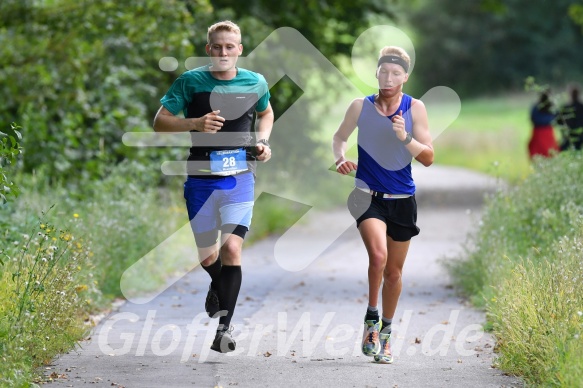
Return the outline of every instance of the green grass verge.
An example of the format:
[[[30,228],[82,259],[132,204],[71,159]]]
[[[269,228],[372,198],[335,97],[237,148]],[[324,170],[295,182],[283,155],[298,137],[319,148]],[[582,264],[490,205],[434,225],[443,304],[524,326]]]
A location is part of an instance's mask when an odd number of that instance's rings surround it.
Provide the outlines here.
[[[490,324],[498,340],[499,366],[505,370],[524,377],[529,384],[545,386],[575,386],[583,380],[582,334],[583,330],[583,267],[581,259],[583,255],[583,154],[568,152],[551,159],[537,161],[531,174],[521,183],[491,198],[486,205],[480,228],[470,240],[466,254],[450,262],[449,267],[458,287],[478,304],[486,308]]]
[[[0,207],[0,228],[3,243],[0,250],[0,386],[27,386],[30,382],[42,379],[39,368],[58,354],[71,350],[90,328],[90,315],[108,306],[111,300],[121,296],[120,277],[126,269],[189,220],[179,199],[180,187],[175,192],[161,190],[147,182],[157,181],[144,172],[144,167],[126,162],[114,168],[105,180],[74,190],[56,185],[48,186],[47,179],[31,176],[21,176],[22,195],[16,200]],[[163,260],[157,263],[156,271],[151,271],[139,279],[147,292],[156,289],[165,282],[177,264],[191,264],[195,257],[181,257],[179,248],[166,254],[178,256],[177,260]]]

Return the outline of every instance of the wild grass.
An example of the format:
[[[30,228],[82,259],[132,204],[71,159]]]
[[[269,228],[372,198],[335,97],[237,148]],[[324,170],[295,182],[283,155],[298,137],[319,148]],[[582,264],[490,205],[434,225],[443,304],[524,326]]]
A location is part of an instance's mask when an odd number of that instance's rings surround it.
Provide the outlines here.
[[[107,178],[75,191],[63,186],[48,184],[47,179],[27,176],[20,178],[22,193],[18,200],[0,207],[0,220],[2,244],[0,248],[0,371],[0,385],[25,386],[37,378],[37,368],[57,355],[72,349],[90,328],[90,314],[107,307],[112,299],[121,297],[120,278],[126,269],[189,220],[180,203],[180,184],[175,192],[161,191],[143,167],[127,163],[113,168]],[[172,270],[163,261],[158,263],[157,271],[151,271],[139,279],[150,292],[164,283]],[[181,246],[166,254],[179,257],[171,265],[191,263],[197,258],[181,256]]]
[[[89,311],[88,304],[98,293],[91,276],[93,268],[90,258],[92,255],[91,248],[87,241],[74,235],[69,229],[62,229],[41,219],[28,233],[22,234],[12,241],[10,246],[3,249],[0,253],[0,352],[2,359],[0,366],[0,383],[10,386],[25,386],[35,378],[35,368],[49,361],[57,354],[65,352],[72,348],[88,329],[84,322],[88,320]]]
[[[468,251],[457,260],[452,261],[449,268],[459,288],[477,304],[485,307],[492,327],[498,340],[499,366],[512,373],[524,376],[528,383],[543,386],[577,386],[583,379],[581,335],[583,330],[583,266],[582,262],[583,216],[583,156],[578,152],[565,152],[551,159],[538,159],[533,167],[533,172],[521,183],[491,198],[486,205],[479,230],[470,238]]]
[[[179,229],[188,219],[181,197],[181,185],[179,181],[174,182],[167,188],[160,189],[157,184],[158,178],[144,166],[129,162],[124,162],[113,169],[105,180],[92,182],[89,187],[85,187],[73,192],[63,186],[54,185],[48,186],[46,180],[39,178],[30,180],[23,189],[27,193],[17,202],[14,216],[17,223],[25,223],[36,214],[42,213],[49,206],[56,205],[48,217],[53,222],[75,218],[75,227],[78,234],[91,241],[93,258],[95,265],[94,280],[105,297],[109,299],[122,296],[119,281],[122,274],[127,268],[140,259],[159,243]],[[165,281],[165,262],[161,261],[159,271],[152,271],[153,278],[143,279],[143,283],[154,289]],[[182,251],[178,247],[171,255],[180,255]],[[195,258],[184,258],[185,262]]]
[[[498,294],[488,303],[489,317],[493,322],[493,331],[498,339],[499,366],[506,371],[523,376],[530,383],[543,386],[574,387],[583,382],[583,298],[583,263],[581,259],[583,252],[583,223],[574,236],[562,238],[553,248],[552,253],[544,260],[537,262],[526,260],[515,267],[501,284]]]

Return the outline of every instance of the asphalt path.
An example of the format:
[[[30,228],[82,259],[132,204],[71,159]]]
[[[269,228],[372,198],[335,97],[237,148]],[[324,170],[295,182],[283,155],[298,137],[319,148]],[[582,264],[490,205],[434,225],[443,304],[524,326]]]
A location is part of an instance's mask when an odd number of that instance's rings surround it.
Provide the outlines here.
[[[126,302],[117,306],[93,330],[90,338],[81,344],[81,348],[60,357],[45,369],[46,376],[52,376],[51,385],[72,387],[93,386],[124,387],[320,387],[522,387],[521,381],[493,367],[495,341],[483,328],[486,314],[473,308],[455,293],[442,262],[462,254],[468,234],[475,230],[480,220],[483,197],[501,186],[494,179],[461,169],[432,166],[429,170],[415,165],[414,173],[418,188],[417,199],[419,207],[418,223],[422,233],[413,239],[403,274],[403,290],[394,320],[392,346],[395,362],[391,365],[378,365],[359,351],[367,302],[367,255],[354,224],[347,226],[347,210],[341,209],[314,215],[292,234],[270,237],[243,250],[243,282],[233,323],[237,349],[234,353],[220,354],[209,349],[218,322],[204,314],[204,301],[209,280],[205,271],[195,269],[147,303]],[[321,247],[317,242],[330,240],[334,242]]]

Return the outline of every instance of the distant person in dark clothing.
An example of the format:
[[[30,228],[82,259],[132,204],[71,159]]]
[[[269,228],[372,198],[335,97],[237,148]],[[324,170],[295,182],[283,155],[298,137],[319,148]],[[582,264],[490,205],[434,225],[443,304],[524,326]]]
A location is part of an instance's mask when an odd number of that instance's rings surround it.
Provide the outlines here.
[[[533,107],[531,111],[531,120],[533,124],[533,130],[531,138],[528,144],[529,155],[531,159],[536,155],[540,155],[545,157],[549,157],[553,155],[553,151],[558,152],[559,148],[554,133],[553,122],[556,118],[556,114],[552,112],[552,103],[549,97],[549,90],[542,92],[538,102]]]
[[[560,114],[558,118],[558,123],[564,126],[564,133],[562,142],[560,147],[561,151],[572,149],[581,150],[583,145],[583,104],[579,99],[579,87],[573,87],[570,92],[571,98],[571,103],[562,107]]]

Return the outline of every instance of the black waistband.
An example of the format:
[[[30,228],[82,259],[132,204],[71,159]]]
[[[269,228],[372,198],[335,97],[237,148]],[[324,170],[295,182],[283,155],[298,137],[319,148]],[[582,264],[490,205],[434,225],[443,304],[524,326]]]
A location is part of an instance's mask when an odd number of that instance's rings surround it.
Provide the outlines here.
[[[205,161],[210,161],[210,153],[214,151],[231,150],[240,149],[244,149],[246,154],[247,161],[255,161],[257,153],[257,146],[240,146],[242,147],[237,147],[216,149],[212,149],[195,147],[191,147],[189,155],[188,160]]]
[[[248,173],[252,173],[254,172],[250,169],[243,171],[230,175],[216,175],[206,172],[200,172],[200,175],[193,175],[189,174],[187,178],[204,179],[218,179],[225,178],[229,176],[233,176],[240,175]]]

